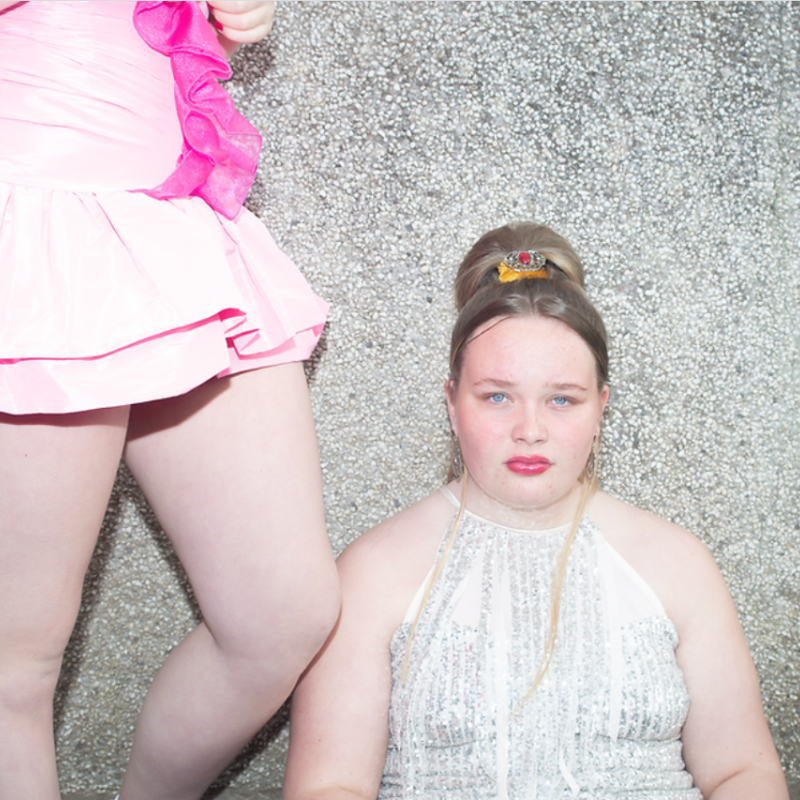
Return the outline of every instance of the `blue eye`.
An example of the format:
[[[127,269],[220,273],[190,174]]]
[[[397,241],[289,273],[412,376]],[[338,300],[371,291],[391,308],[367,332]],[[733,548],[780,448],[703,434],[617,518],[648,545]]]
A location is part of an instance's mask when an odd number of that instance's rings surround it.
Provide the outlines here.
[[[562,396],[554,397],[552,402],[559,407],[563,407],[568,406],[570,402],[568,398]]]
[[[488,399],[493,403],[501,403],[506,400],[506,396],[502,393],[498,392],[490,395]]]

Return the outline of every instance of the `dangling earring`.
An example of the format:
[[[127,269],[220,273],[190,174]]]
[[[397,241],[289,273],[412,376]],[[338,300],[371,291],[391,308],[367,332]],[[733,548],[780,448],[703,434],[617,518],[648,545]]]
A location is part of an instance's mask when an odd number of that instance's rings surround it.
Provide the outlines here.
[[[590,455],[585,468],[585,474],[587,479],[591,481],[595,478],[597,472],[599,461],[599,436],[594,435]]]
[[[457,435],[453,432],[452,447],[451,476],[453,480],[460,478],[463,473],[463,461],[459,441]]]

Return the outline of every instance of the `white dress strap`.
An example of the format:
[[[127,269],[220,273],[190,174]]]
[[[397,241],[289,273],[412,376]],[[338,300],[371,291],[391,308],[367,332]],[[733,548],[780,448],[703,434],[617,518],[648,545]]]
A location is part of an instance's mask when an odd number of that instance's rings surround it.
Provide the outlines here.
[[[460,508],[460,502],[450,490],[448,486],[444,486],[440,488],[440,492],[448,499],[455,508]]]

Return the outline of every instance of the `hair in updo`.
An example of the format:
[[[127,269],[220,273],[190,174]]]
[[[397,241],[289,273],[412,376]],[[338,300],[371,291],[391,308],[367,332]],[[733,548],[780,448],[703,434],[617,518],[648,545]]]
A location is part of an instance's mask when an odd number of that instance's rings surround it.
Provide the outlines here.
[[[476,242],[460,265],[455,282],[456,303],[459,314],[452,334],[450,365],[452,381],[458,383],[465,350],[480,326],[492,320],[521,316],[541,316],[560,320],[583,338],[595,357],[598,385],[600,389],[608,382],[607,334],[602,319],[584,292],[584,271],[579,258],[567,241],[547,227],[532,223],[514,223],[486,233]],[[544,652],[529,691],[518,706],[517,712],[536,691],[548,670],[555,652],[562,593],[568,559],[588,502],[598,485],[596,463],[599,443],[595,440],[589,462],[580,479],[581,489],[575,514],[559,554],[553,574],[550,615]],[[498,267],[509,253],[537,252],[546,257],[547,278],[523,278],[505,283],[499,281]],[[407,641],[403,678],[405,677],[412,640],[423,608],[450,552],[466,507],[466,492],[469,473],[468,465],[464,462],[460,506],[443,551],[436,564]],[[451,465],[449,481],[455,477]]]
[[[479,327],[492,319],[527,315],[548,317],[562,321],[582,337],[594,355],[597,369],[598,386],[602,387],[608,381],[608,350],[606,329],[599,314],[584,292],[584,270],[579,258],[566,240],[546,226],[523,222],[507,225],[484,234],[469,251],[460,266],[455,281],[456,304],[459,315],[452,333],[450,364],[452,380],[458,382],[465,348]],[[500,283],[497,267],[509,253],[536,251],[546,257],[547,278],[524,278],[508,283]]]

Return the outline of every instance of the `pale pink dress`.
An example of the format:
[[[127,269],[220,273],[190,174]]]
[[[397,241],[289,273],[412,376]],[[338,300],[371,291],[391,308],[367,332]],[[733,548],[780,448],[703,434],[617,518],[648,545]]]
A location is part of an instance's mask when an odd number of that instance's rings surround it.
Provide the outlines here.
[[[252,179],[261,139],[237,113],[212,78],[228,69],[211,31],[196,3],[191,3],[67,2],[25,2],[0,14],[0,411],[14,414],[71,412],[133,403],[183,394],[211,377],[308,358],[321,332],[328,306],[314,294],[290,259],[280,251],[261,222],[240,205]],[[171,14],[177,14],[169,43],[187,42],[166,55],[144,42],[158,43],[160,25]]]

